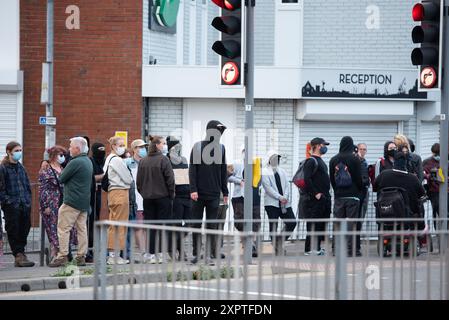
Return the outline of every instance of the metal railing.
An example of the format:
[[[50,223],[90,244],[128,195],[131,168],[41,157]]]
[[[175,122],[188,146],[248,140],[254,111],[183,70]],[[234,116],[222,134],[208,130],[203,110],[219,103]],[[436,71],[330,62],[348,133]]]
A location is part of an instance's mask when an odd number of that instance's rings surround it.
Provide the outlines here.
[[[45,230],[42,226],[43,226],[41,217],[39,213],[39,198],[38,183],[31,183],[32,198],[31,200],[32,205],[30,214],[31,222],[31,227],[29,235],[27,241],[27,245],[25,248],[25,254],[40,253],[41,266],[43,266],[46,241],[46,237]],[[5,228],[5,222],[3,219],[2,223],[2,229],[0,230],[3,234],[3,254],[12,254],[8,241],[7,234]],[[3,211],[0,214],[2,220],[3,218]]]
[[[188,220],[186,225],[179,221],[147,221],[143,224],[107,221],[96,222],[95,230],[95,256],[94,299],[194,299],[235,300],[258,299],[324,299],[328,300],[367,299],[411,300],[418,299],[436,300],[449,298],[449,256],[447,231],[436,230],[432,233],[424,233],[416,227],[423,219],[365,220],[378,226],[375,230],[356,231],[353,227],[361,219],[315,219],[306,221],[313,224],[308,233],[310,237],[310,251],[305,252],[305,242],[297,238],[298,229],[291,233],[274,229],[270,234],[271,242],[262,241],[263,233],[227,231],[192,227],[199,226],[200,220]],[[126,228],[131,235],[130,264],[117,265],[115,258],[107,258],[108,230]],[[148,251],[144,248],[136,248],[134,236],[137,230],[146,230],[146,245],[149,244],[148,232],[157,232],[156,248],[161,245],[160,252],[155,251],[157,259],[141,254]],[[200,235],[204,244],[198,261],[192,261],[192,235]],[[256,249],[251,263],[247,263],[243,255],[242,245],[249,236]],[[319,222],[334,226],[331,235],[327,228],[315,230]],[[119,242],[116,237],[114,248],[110,248],[117,258],[120,254]],[[347,245],[356,243],[357,236],[361,237],[360,253],[354,244],[350,251]],[[214,249],[207,244],[212,237],[217,237]],[[176,250],[176,237],[181,237],[182,246]],[[208,223],[224,223],[220,219]],[[440,224],[449,222],[438,219]],[[318,237],[322,238],[318,248]],[[278,223],[276,219],[268,223]]]

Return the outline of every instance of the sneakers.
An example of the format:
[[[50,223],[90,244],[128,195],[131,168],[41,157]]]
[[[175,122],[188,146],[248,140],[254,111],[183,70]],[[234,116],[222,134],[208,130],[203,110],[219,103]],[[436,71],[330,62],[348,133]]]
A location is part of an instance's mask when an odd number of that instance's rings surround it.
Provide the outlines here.
[[[33,262],[28,260],[25,254],[21,253],[18,253],[15,258],[15,267],[32,267],[36,264]]]
[[[308,251],[303,254],[306,256],[312,256],[310,255],[322,256],[326,255],[325,249],[321,249],[318,251]]]
[[[67,256],[63,256],[65,257],[56,257],[50,262],[48,266],[52,268],[58,267],[62,267],[68,264],[69,260],[68,260]]]
[[[82,256],[77,256],[75,259],[76,264],[78,267],[82,266],[86,266],[86,259]]]
[[[159,253],[158,256],[158,262],[159,264],[166,263],[170,262],[171,260],[171,258],[169,254],[167,253]]]
[[[129,260],[126,260],[120,257],[110,256],[108,256],[107,260],[107,264],[110,265],[115,265],[113,264],[122,265],[129,264]]]
[[[305,256],[309,256],[313,254],[313,251],[308,251],[304,253]]]
[[[322,248],[316,253],[318,257],[319,256],[323,256],[326,255],[325,249],[323,248]]]

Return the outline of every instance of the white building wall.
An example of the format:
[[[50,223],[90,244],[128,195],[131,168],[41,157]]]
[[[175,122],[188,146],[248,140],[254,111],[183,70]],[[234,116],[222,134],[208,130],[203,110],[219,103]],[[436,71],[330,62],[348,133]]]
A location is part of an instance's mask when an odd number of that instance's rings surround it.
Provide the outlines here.
[[[416,1],[412,0],[393,1],[389,0],[304,0],[304,66],[335,66],[383,68],[393,67],[398,68],[412,68],[410,56],[413,46],[410,36],[414,24],[411,18],[411,9]],[[378,26],[370,21],[370,17],[375,16],[377,9],[379,14]]]
[[[160,135],[166,137],[172,133],[176,129],[182,128],[182,119],[183,99],[155,98],[149,100],[149,134],[154,135]]]

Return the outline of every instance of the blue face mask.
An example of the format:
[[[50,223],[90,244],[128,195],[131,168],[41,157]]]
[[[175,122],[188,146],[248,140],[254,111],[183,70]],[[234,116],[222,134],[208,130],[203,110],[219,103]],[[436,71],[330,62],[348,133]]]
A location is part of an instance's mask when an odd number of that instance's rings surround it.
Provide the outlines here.
[[[434,156],[434,158],[436,161],[440,161],[440,156]]]
[[[325,146],[324,146],[320,148],[320,153],[323,155],[327,153],[328,152],[328,148]]]
[[[131,168],[133,166],[134,162],[133,158],[125,158],[124,161],[128,168]]]
[[[17,151],[13,153],[12,157],[14,161],[18,161],[22,159],[22,151]]]
[[[138,155],[142,158],[146,157],[148,153],[147,152],[146,148],[141,148],[140,150],[139,148]]]

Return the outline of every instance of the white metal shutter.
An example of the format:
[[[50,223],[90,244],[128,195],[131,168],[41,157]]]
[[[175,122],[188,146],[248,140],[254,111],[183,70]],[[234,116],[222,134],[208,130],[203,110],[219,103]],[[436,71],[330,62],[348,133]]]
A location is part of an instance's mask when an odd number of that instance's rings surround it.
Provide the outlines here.
[[[421,122],[420,143],[420,154],[423,160],[431,156],[432,155],[431,150],[432,145],[439,142],[439,137],[440,133],[439,122],[425,122]]]
[[[367,160],[369,164],[374,163],[378,158],[383,156],[383,149],[384,145],[387,140],[392,140],[398,129],[398,122],[328,122],[300,121],[300,133],[299,137],[300,143],[300,152],[302,152],[300,159],[304,159],[306,145],[313,137],[322,137],[330,143],[328,153],[322,158],[326,163],[336,154],[338,153],[340,141],[343,136],[351,136],[356,144],[363,142],[367,144],[368,149]]]
[[[17,93],[0,93],[0,156],[2,159],[5,154],[5,148],[7,143],[13,140],[17,140],[18,135],[17,128]]]

